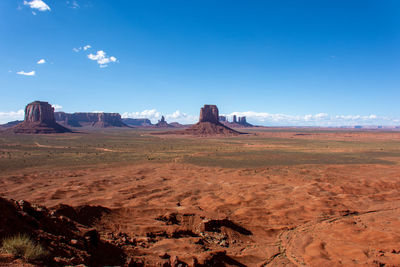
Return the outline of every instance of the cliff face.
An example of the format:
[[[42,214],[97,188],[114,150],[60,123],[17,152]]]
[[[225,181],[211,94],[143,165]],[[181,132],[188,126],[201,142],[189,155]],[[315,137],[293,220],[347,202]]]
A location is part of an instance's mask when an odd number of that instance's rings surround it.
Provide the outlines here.
[[[70,130],[56,123],[54,113],[54,108],[47,102],[38,101],[34,101],[26,106],[25,111],[25,118],[23,122],[19,124],[12,128],[13,132],[18,133],[54,133],[69,132]]]
[[[128,127],[124,122],[123,124],[121,117],[119,113],[73,113],[73,114],[61,112],[56,112],[55,117],[56,121],[73,127],[81,127],[85,126],[102,128],[109,127]]]
[[[219,123],[219,113],[218,109],[216,105],[203,105],[205,106],[201,108],[200,113],[200,117],[199,122],[204,122]]]
[[[33,123],[38,122],[42,122],[51,123],[55,122],[54,115],[54,108],[47,102],[36,101],[27,105],[25,109],[25,117],[24,121],[27,122],[31,122]]]

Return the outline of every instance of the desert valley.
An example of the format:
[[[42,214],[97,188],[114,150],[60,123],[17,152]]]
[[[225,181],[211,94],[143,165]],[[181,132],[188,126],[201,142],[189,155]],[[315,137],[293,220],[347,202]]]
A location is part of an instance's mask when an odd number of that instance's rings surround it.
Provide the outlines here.
[[[205,0],[200,1],[160,0],[0,0],[0,254],[0,267],[117,267],[282,267],[340,267],[345,266],[400,267],[400,90],[400,1],[330,0],[299,0],[259,1]]]
[[[60,265],[117,266],[352,266],[398,266],[400,261],[400,194],[400,132],[396,130],[359,130],[355,129],[246,127],[232,129],[221,123],[217,106],[206,105],[202,108],[199,122],[193,126],[127,127],[117,122],[117,126],[107,127],[108,120],[100,119],[96,123],[82,127],[73,127],[63,121],[63,127],[55,121],[54,110],[48,103],[36,101],[27,106],[25,120],[17,125],[3,130],[0,135],[0,204],[2,215],[0,219],[0,239],[12,234],[27,233],[47,250],[47,257],[29,263],[3,253],[0,257],[0,266]],[[107,118],[107,114],[99,114],[97,118]],[[75,126],[88,119],[73,122]]]

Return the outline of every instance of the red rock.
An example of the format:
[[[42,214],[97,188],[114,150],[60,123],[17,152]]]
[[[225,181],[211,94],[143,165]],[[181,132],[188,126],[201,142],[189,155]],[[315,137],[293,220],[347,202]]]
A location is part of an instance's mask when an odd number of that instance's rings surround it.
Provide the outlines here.
[[[119,113],[87,113],[83,112],[73,113],[55,112],[55,118],[57,122],[73,127],[93,127],[97,128],[118,127],[127,127],[127,125],[123,122]]]
[[[216,105],[204,105],[203,109],[201,107],[199,122],[196,124],[185,130],[179,131],[159,133],[156,134],[183,134],[199,136],[211,136],[215,135],[226,136],[233,136],[242,134],[244,133],[239,132],[228,127],[219,122],[219,113],[218,109]]]
[[[218,123],[219,121],[219,113],[218,109],[216,105],[204,105],[204,106],[200,111],[200,115],[199,122],[207,122]]]
[[[26,133],[30,134],[51,133],[57,133],[70,132],[70,130],[56,123],[54,115],[54,108],[47,102],[38,101],[34,101],[26,106],[25,111],[25,118],[23,122],[10,129],[15,133]]]

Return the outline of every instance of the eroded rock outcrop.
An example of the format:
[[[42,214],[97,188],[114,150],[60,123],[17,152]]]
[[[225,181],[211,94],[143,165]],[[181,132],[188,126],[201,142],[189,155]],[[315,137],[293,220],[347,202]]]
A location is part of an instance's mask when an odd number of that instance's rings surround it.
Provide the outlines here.
[[[225,120],[220,120],[223,124],[229,127],[239,128],[248,127],[252,127],[254,126],[246,121],[246,116],[239,117],[235,115],[233,115],[232,122],[229,122],[227,118],[224,116],[220,116],[220,118],[223,117],[224,119]]]
[[[230,136],[244,134],[234,130],[219,122],[219,113],[218,109],[216,105],[205,105],[202,109],[201,107],[199,122],[184,131],[183,133],[192,135],[207,136],[217,135]]]
[[[70,130],[56,123],[54,115],[54,109],[48,102],[38,101],[34,101],[26,106],[25,111],[25,118],[23,122],[19,124],[12,128],[13,133],[30,133],[28,134],[37,133],[57,133],[70,132]]]
[[[155,127],[158,128],[164,128],[175,127],[167,123],[164,116],[163,117],[162,115],[161,120],[157,121],[159,122],[155,124]]]
[[[73,113],[55,112],[55,118],[57,122],[73,127],[93,127],[97,128],[116,127],[127,127],[127,125],[123,122],[119,113],[89,113],[83,112]]]
[[[98,206],[90,206],[72,207],[65,205],[60,205],[51,209],[41,206],[32,204],[23,200],[17,201],[5,199],[0,196],[0,208],[1,212],[0,221],[0,240],[8,236],[13,236],[19,234],[26,234],[43,246],[48,253],[44,258],[37,262],[34,262],[36,266],[57,266],[76,265],[83,264],[87,266],[123,266],[126,261],[126,256],[122,249],[114,244],[106,241],[100,238],[98,231],[91,227],[92,221],[101,217],[104,213],[108,213],[109,209]],[[10,266],[19,266],[8,262]]]
[[[200,111],[200,115],[199,122],[204,122],[219,123],[219,113],[218,109],[216,105],[204,105],[204,107],[202,107]]]

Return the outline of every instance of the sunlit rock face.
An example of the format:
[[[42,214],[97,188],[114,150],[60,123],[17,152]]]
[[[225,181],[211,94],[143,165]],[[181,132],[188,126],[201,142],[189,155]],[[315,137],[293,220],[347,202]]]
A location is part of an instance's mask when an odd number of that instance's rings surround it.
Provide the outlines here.
[[[25,111],[25,117],[24,122],[40,122],[55,123],[54,112],[54,108],[47,102],[38,101],[34,101],[26,106]]]
[[[47,102],[39,101],[35,101],[28,104],[25,109],[25,117],[23,122],[10,129],[15,133],[38,134],[57,133],[70,132],[70,130],[56,123],[54,113],[54,108]]]
[[[218,109],[216,105],[204,105],[204,107],[202,107],[200,113],[200,117],[199,122],[205,122],[218,123],[219,121],[219,113]]]

